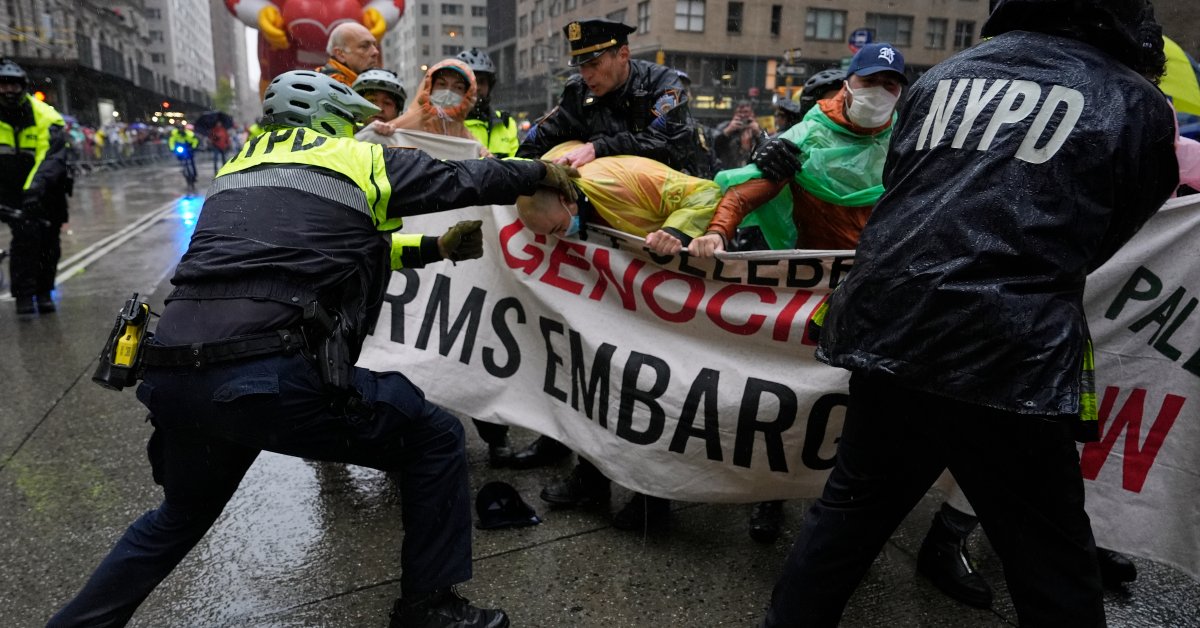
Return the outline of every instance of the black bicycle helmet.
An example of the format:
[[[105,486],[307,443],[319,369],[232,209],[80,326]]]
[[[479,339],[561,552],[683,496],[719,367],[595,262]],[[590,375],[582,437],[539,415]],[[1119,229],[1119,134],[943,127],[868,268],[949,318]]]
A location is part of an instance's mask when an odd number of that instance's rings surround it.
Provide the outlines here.
[[[846,80],[846,73],[839,69],[827,69],[816,73],[806,80],[803,89],[796,98],[802,116],[807,113],[828,90],[839,87],[842,82]]]

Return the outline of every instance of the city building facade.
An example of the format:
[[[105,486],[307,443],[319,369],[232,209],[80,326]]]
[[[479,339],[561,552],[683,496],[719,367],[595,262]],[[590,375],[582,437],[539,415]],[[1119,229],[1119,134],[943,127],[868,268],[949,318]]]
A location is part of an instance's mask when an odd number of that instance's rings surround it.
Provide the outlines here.
[[[382,48],[383,66],[396,72],[411,96],[430,65],[473,47],[484,49],[488,41],[487,0],[418,0],[407,3],[400,20],[384,38]]]
[[[12,57],[29,74],[32,90],[62,112],[84,124],[96,126],[113,121],[149,121],[164,101],[175,98],[178,110],[202,110],[209,105],[209,91],[172,89],[172,78],[154,64],[151,49],[151,27],[142,0],[125,0],[114,4],[82,0],[6,0],[7,23],[0,24],[0,56]]]
[[[692,114],[709,125],[728,118],[737,101],[749,100],[761,116],[770,112],[773,96],[794,93],[810,75],[825,68],[844,66],[852,55],[851,37],[856,34],[859,42],[888,40],[903,52],[913,77],[958,51],[976,43],[989,10],[988,0],[894,0],[885,4],[874,0],[809,1],[765,0],[492,0],[496,5],[512,5],[508,14],[515,23],[513,42],[494,41],[493,51],[513,51],[512,76],[501,75],[501,89],[496,98],[521,118],[535,119],[552,106],[571,71],[566,65],[570,49],[561,30],[570,21],[599,17],[619,20],[638,29],[628,38],[632,55],[686,72],[692,83]]]

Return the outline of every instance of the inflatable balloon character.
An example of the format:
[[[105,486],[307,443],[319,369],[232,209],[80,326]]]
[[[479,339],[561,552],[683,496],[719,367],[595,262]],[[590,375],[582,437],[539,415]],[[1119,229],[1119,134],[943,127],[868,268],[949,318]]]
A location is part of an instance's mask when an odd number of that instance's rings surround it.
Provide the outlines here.
[[[379,40],[399,19],[404,9],[404,0],[225,0],[228,10],[248,26],[259,30],[258,55],[260,67],[260,95],[275,76],[284,72],[297,69],[313,69],[324,65],[328,58],[326,47],[329,35],[333,28],[343,22],[357,22],[362,24]]]

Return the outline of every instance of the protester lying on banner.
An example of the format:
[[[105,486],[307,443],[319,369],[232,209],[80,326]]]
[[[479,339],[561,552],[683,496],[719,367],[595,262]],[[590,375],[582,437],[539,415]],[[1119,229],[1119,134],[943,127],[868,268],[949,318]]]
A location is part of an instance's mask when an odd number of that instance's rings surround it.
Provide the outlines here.
[[[390,129],[407,129],[477,141],[465,125],[466,118],[474,106],[476,97],[476,79],[470,68],[459,59],[446,59],[431,66],[425,75],[415,97],[403,114],[389,123]],[[374,124],[373,129],[384,135],[388,129],[379,124]],[[491,155],[484,151],[485,156]]]
[[[819,101],[797,125],[765,144],[746,167],[717,173],[716,181],[726,193],[706,234],[689,244],[689,254],[705,257],[726,249],[738,226],[760,226],[770,249],[853,249],[875,203],[883,192],[882,170],[892,132],[896,105],[906,80],[903,54],[886,42],[865,46],[852,58],[842,90],[834,97]]]
[[[1100,429],[1093,346],[1083,302],[1088,273],[1102,266],[1154,215],[1178,185],[1172,110],[1148,76],[1161,76],[1165,63],[1160,29],[1146,0],[1049,1],[999,0],[981,33],[989,39],[929,69],[913,87],[894,134],[883,177],[888,186],[862,233],[853,270],[827,300],[816,358],[851,372],[848,403],[833,468],[820,498],[810,508],[772,596],[764,626],[836,626],[853,591],[900,522],[947,468],[962,486],[1003,565],[1020,625],[1104,626],[1104,601],[1091,522],[1084,508],[1083,468],[1075,440],[1098,441]]]
[[[520,217],[527,228],[542,235],[571,236],[581,231],[581,222],[594,222],[634,235],[646,238],[647,247],[656,254],[676,255],[695,237],[701,235],[711,219],[721,197],[720,189],[713,181],[684,174],[656,161],[640,157],[623,155],[599,158],[580,167],[581,177],[575,181],[580,193],[577,202],[567,201],[562,194],[545,189],[530,197],[523,197],[517,204]],[[542,157],[550,161],[581,145],[580,141],[570,141],[557,146]]]
[[[523,224],[533,232],[544,235],[571,236],[580,232],[582,221],[601,223],[633,235],[645,237],[647,246],[654,254],[675,255],[694,237],[700,234],[711,218],[720,197],[719,187],[712,181],[687,175],[655,161],[633,155],[596,158],[580,167],[581,177],[575,181],[580,194],[575,202],[556,191],[544,189],[518,200],[517,209]],[[586,502],[607,502],[610,494],[609,480],[586,459],[581,458],[569,478],[543,489],[541,499],[558,506],[574,506]],[[614,518],[614,526],[623,529],[638,529],[664,523],[669,515],[669,501],[637,493]],[[581,145],[577,140],[558,145],[542,157],[551,161]]]

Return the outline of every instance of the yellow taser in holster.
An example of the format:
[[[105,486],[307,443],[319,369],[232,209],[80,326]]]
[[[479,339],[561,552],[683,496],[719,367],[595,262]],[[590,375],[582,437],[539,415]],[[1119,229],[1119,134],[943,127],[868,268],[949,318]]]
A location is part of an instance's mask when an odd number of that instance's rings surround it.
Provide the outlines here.
[[[101,353],[98,366],[92,377],[92,381],[105,388],[119,391],[126,387],[135,384],[140,375],[142,354],[146,339],[150,313],[149,305],[139,301],[139,293],[134,293],[118,314],[113,328]]]

